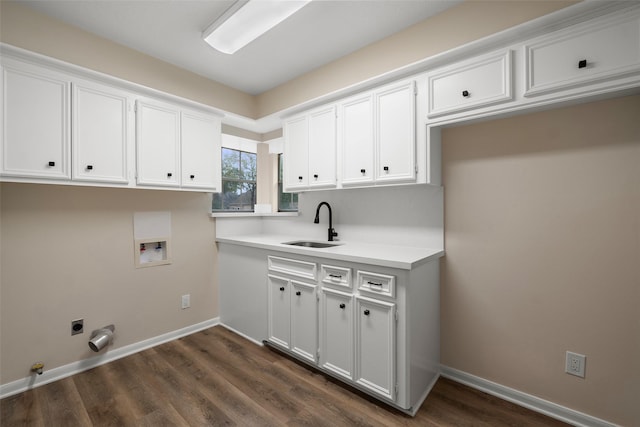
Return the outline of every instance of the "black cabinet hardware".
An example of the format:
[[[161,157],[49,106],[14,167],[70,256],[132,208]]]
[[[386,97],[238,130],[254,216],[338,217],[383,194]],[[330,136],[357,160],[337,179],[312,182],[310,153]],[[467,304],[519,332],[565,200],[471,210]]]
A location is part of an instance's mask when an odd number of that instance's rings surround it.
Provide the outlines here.
[[[342,309],[346,308],[345,307],[345,304],[343,303],[342,303],[338,306]]]
[[[364,310],[364,315],[367,315],[367,317],[370,313],[371,312],[367,309]]]
[[[463,90],[462,92],[462,96],[465,97],[469,97],[470,95],[470,94],[467,90]]]
[[[93,166],[92,165],[88,165],[87,164],[86,169],[90,171],[91,170],[93,170]]]
[[[170,178],[172,177],[172,173],[168,172],[170,173],[167,173],[167,177]]]
[[[55,162],[53,161],[49,161],[48,164],[49,167],[53,167],[55,166]]]
[[[583,59],[578,62],[578,67],[579,69],[586,68],[587,66],[587,60],[585,59]]]
[[[280,287],[280,291],[284,291],[286,289],[284,287]]]
[[[299,296],[301,295],[301,291],[296,291],[296,295]]]

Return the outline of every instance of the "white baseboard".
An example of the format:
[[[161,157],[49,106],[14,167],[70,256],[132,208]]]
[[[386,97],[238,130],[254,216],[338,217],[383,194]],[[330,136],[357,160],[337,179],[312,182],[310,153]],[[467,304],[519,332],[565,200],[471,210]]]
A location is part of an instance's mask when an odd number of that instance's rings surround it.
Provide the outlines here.
[[[220,323],[220,325],[238,335],[260,346],[265,346],[262,342],[255,339],[231,327],[223,323]]]
[[[0,385],[0,399],[70,376],[93,368],[147,349],[220,324],[218,317],[171,332],[170,332],[145,340],[112,350],[100,355],[44,371],[42,375],[32,375],[28,377],[5,384]]]
[[[505,400],[567,423],[575,426],[584,427],[617,427],[617,425],[595,417],[571,409],[534,396],[490,381],[456,369],[445,366],[441,366],[441,376],[498,397]]]

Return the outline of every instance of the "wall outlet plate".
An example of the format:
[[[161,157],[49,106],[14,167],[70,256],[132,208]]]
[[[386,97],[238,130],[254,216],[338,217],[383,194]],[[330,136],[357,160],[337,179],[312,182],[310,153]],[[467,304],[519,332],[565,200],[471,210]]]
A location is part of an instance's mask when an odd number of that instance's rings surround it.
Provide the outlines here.
[[[83,327],[83,319],[79,319],[75,320],[71,320],[71,333],[72,337],[74,335],[81,334],[84,332]]]
[[[566,357],[565,372],[569,374],[577,376],[583,378],[585,377],[585,372],[586,356],[584,355],[566,351]]]
[[[190,294],[185,294],[187,295],[182,295],[181,300],[181,305],[182,309],[185,309],[190,307]]]

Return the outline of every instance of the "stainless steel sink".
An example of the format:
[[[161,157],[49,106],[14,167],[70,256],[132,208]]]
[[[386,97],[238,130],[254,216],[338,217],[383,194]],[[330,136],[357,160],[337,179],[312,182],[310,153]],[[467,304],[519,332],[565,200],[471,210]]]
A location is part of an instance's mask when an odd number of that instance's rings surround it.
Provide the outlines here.
[[[312,241],[294,241],[290,242],[285,242],[282,244],[297,246],[312,248],[325,248],[337,246],[341,245],[338,243],[319,242],[313,241]]]

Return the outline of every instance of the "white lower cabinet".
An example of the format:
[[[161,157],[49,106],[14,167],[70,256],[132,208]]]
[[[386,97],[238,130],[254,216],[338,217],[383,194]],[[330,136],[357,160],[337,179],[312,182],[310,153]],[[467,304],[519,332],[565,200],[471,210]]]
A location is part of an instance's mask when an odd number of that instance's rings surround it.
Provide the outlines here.
[[[437,260],[419,265],[410,270],[398,269],[296,255],[295,259],[287,257],[268,256],[268,344],[281,350],[409,414],[415,414],[439,375],[439,273]]]
[[[353,323],[353,294],[323,288],[321,292],[320,341],[320,366],[346,380],[353,380],[353,338],[354,334]]]
[[[373,392],[391,400],[395,400],[396,388],[396,371],[395,367],[396,353],[396,344],[395,340],[396,332],[396,304],[364,297],[356,297],[356,365],[356,372],[355,381],[362,386]]]

